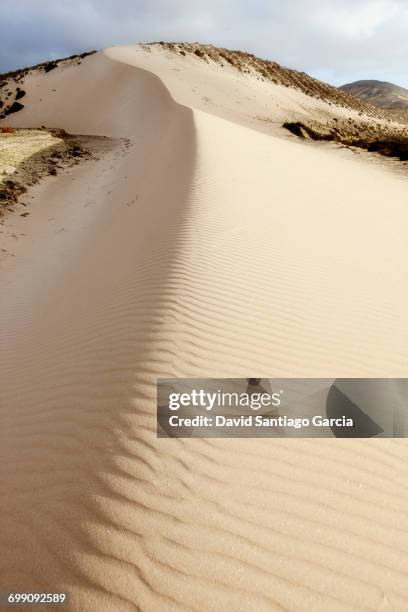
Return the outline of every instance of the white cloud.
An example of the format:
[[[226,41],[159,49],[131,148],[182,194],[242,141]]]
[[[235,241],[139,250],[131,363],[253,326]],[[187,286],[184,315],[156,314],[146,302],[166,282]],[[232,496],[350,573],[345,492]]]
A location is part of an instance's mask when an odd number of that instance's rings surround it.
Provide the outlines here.
[[[330,3],[325,4],[322,8],[317,21],[322,27],[327,28],[338,35],[353,38],[362,38],[366,39],[374,36],[379,27],[394,17],[397,9],[396,1],[391,0],[371,0],[367,1],[354,2],[352,5],[345,5]]]

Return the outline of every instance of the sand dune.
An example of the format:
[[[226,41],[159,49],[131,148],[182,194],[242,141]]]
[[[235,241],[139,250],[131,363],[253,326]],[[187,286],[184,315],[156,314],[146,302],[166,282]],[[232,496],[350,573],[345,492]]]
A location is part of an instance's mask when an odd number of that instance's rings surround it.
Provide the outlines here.
[[[72,610],[291,610],[295,611],[406,610],[408,605],[407,559],[408,555],[407,481],[404,471],[408,449],[403,440],[165,440],[156,438],[155,381],[158,376],[405,376],[408,356],[407,317],[406,177],[349,151],[301,143],[278,127],[285,119],[302,116],[358,116],[358,112],[336,107],[298,91],[191,58],[175,57],[168,51],[137,46],[111,49],[88,57],[80,64],[26,77],[27,103],[23,110],[6,118],[4,125],[61,127],[75,134],[109,136],[114,144],[99,155],[32,188],[29,218],[9,216],[1,234],[8,253],[0,265],[1,381],[1,583],[22,590],[69,590]]]

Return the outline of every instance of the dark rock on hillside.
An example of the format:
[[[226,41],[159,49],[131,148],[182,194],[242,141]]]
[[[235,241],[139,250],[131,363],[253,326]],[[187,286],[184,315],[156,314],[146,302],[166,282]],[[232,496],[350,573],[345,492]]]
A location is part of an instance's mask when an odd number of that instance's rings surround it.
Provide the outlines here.
[[[23,109],[24,107],[25,106],[20,103],[15,101],[11,106],[6,109],[4,114],[7,115],[18,112],[19,111]]]

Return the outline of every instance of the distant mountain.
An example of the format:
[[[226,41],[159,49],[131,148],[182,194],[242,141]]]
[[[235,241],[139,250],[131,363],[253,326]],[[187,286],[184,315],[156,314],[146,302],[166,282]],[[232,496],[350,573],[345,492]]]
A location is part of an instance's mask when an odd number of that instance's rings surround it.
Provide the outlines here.
[[[362,80],[343,85],[339,89],[352,95],[359,99],[381,108],[389,108],[408,109],[408,89],[396,85],[392,83],[375,80]]]

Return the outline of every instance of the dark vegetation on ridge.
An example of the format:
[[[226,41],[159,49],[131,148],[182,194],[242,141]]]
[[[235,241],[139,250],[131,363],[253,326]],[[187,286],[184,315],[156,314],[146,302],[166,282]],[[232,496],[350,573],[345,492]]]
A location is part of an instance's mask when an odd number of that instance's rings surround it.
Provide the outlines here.
[[[91,51],[77,54],[64,58],[53,60],[38,64],[32,67],[28,67],[5,73],[0,75],[0,120],[11,114],[15,113],[23,109],[24,105],[17,101],[24,97],[27,93],[20,87],[26,76],[34,72],[40,72],[47,73],[53,70],[59,66],[68,63],[80,64],[81,60],[97,52],[94,50]]]
[[[330,125],[325,125],[316,121],[307,121],[285,122],[282,126],[298,137],[318,141],[328,141],[337,142],[347,146],[360,148],[371,152],[375,152],[387,157],[395,157],[403,161],[408,161],[408,129],[400,125],[376,124],[365,121],[355,122],[352,118],[341,120],[335,117]]]
[[[82,54],[76,54],[63,58],[52,60],[47,61],[36,65],[15,70],[0,74],[0,83],[4,80],[12,77],[18,80],[23,77],[27,75],[30,71],[38,71],[49,72],[54,69],[60,64],[71,60],[80,60],[97,52],[95,49],[90,51],[81,53]]]

